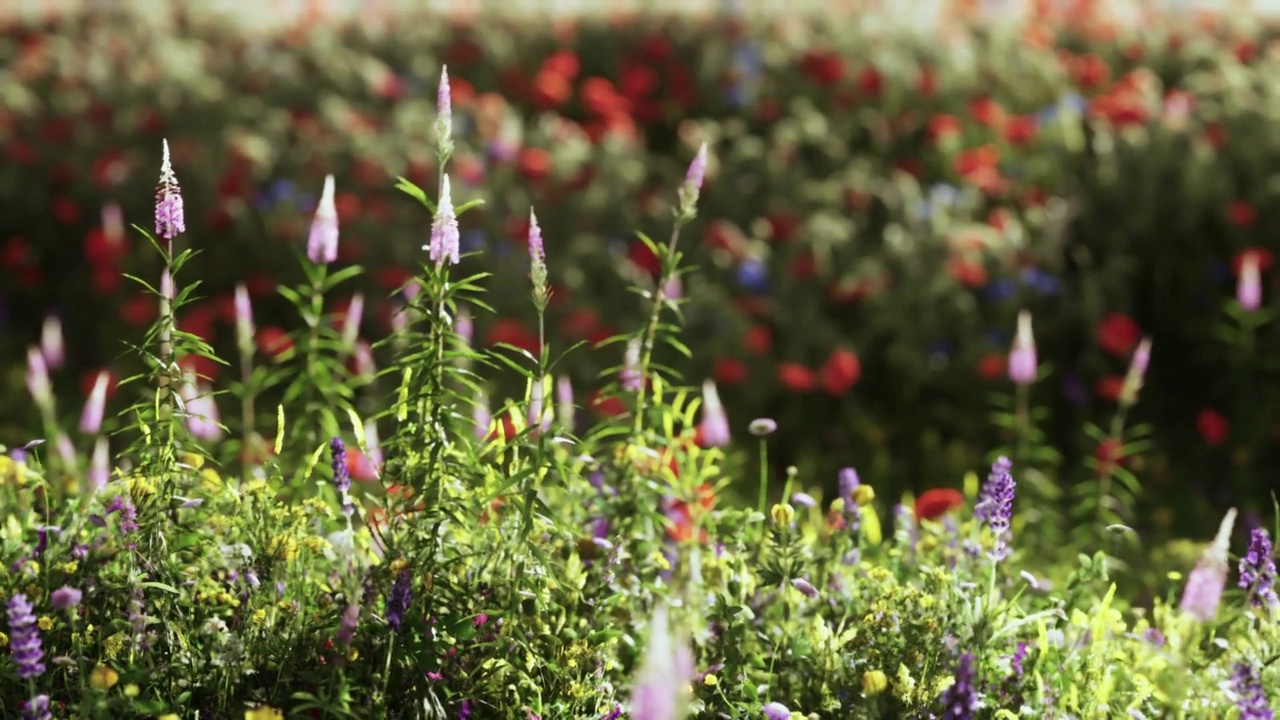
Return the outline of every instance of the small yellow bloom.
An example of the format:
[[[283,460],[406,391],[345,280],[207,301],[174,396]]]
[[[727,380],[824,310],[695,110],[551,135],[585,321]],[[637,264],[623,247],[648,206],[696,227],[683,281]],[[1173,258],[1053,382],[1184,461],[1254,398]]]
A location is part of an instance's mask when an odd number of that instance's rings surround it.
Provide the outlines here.
[[[157,720],[181,720],[178,714],[174,713],[166,713],[166,714],[158,716]]]
[[[266,706],[259,706],[259,707],[245,711],[245,720],[283,720],[284,716],[281,710]]]
[[[772,518],[775,524],[781,527],[789,527],[794,519],[795,512],[793,507],[787,503],[780,503],[774,505],[771,511]]]
[[[843,498],[838,497],[831,501],[830,508],[831,512],[838,515],[844,512],[846,504]]]
[[[0,648],[7,647],[9,643],[9,638],[6,633],[0,632]]]
[[[261,626],[265,621],[267,615],[265,609],[260,608],[255,610],[251,619],[252,624],[256,626]]]
[[[107,638],[104,643],[106,655],[108,659],[115,659],[119,654],[123,648],[125,643],[125,635],[122,631],[117,633]]]
[[[65,563],[61,566],[61,570],[68,575],[76,573],[78,569],[78,561],[73,560]]]
[[[714,673],[710,673],[705,676],[703,681],[706,686],[711,687],[718,687],[718,677]]]
[[[397,574],[408,565],[407,561],[402,558],[397,558],[391,562],[388,569],[393,574]]]
[[[347,660],[350,662],[355,662],[359,657],[359,651],[353,647],[348,650],[347,656]]]
[[[52,629],[54,625],[54,622],[52,618],[47,616],[40,616],[37,623],[40,630],[44,631],[48,631]]]
[[[661,570],[667,570],[671,569],[671,565],[669,561],[662,552],[655,550],[649,557],[649,562],[657,567]]]
[[[861,680],[864,694],[868,696],[874,696],[880,694],[887,688],[888,682],[886,674],[880,670],[872,670],[863,673]]]
[[[140,688],[136,684],[130,683],[125,686],[123,690],[124,695],[129,698],[136,698],[140,693]]]
[[[870,504],[876,498],[873,486],[863,484],[856,487],[853,493],[853,500],[860,506],[865,506]]]
[[[118,673],[113,669],[107,666],[99,665],[90,673],[90,684],[94,689],[101,690],[107,690],[113,687],[118,683],[119,677]]]
[[[203,456],[196,453],[187,452],[180,455],[181,461],[192,468],[198,470],[204,466],[205,460]]]

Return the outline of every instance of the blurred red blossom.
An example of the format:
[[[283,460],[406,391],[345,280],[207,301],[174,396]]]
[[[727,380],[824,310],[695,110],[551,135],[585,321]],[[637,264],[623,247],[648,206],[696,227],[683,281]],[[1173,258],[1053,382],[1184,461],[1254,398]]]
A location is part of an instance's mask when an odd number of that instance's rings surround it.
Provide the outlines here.
[[[1203,441],[1210,447],[1216,447],[1224,444],[1229,432],[1228,420],[1216,410],[1209,408],[1203,408],[1196,415],[1196,428]]]

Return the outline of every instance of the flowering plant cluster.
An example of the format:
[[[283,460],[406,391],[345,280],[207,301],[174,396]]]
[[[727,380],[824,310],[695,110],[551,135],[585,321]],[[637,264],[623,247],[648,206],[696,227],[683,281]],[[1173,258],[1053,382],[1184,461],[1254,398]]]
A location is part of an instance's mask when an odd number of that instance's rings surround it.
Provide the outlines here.
[[[544,313],[535,315],[519,293],[494,293],[470,324],[477,346],[601,343],[650,312],[625,288],[660,274],[659,254],[631,231],[659,232],[667,218],[662,192],[683,174],[689,150],[705,141],[716,151],[682,250],[703,272],[665,290],[683,299],[684,348],[655,348],[656,361],[717,382],[720,400],[740,418],[770,415],[781,421],[774,461],[828,477],[855,460],[894,489],[922,488],[971,467],[1014,433],[972,421],[971,410],[1041,368],[1025,404],[1049,413],[1024,457],[1051,487],[1083,482],[1082,462],[1143,474],[1150,484],[1201,489],[1152,505],[1152,520],[1188,533],[1228,504],[1265,511],[1256,470],[1277,460],[1271,292],[1276,156],[1265,111],[1276,99],[1274,37],[1243,19],[1157,18],[1132,29],[1089,17],[990,30],[955,22],[940,38],[877,38],[854,23],[635,20],[624,24],[545,25],[497,17],[470,22],[400,22],[392,35],[353,26],[306,28],[263,37],[206,19],[97,15],[1,30],[0,187],[12,210],[0,217],[0,293],[0,364],[20,368],[29,339],[40,336],[63,401],[98,388],[118,404],[117,381],[139,371],[120,346],[155,319],[156,304],[120,274],[155,277],[156,266],[121,220],[142,215],[161,134],[184,169],[191,223],[222,239],[202,246],[199,298],[176,317],[176,329],[202,338],[226,356],[237,352],[236,287],[242,283],[259,319],[248,349],[278,363],[297,352],[298,309],[275,287],[314,284],[293,265],[290,248],[305,238],[318,205],[328,208],[320,239],[340,220],[344,242],[316,246],[334,268],[368,267],[325,298],[324,313],[351,318],[358,349],[345,362],[384,367],[390,346],[363,348],[396,328],[398,300],[385,297],[412,278],[425,227],[393,189],[395,177],[433,186],[441,166],[425,146],[444,129],[452,139],[451,201],[486,200],[457,224],[461,265],[511,288],[527,274],[524,248],[534,217],[547,238]],[[1142,435],[1078,432],[1088,422],[1104,428],[1124,399],[1126,366],[1145,335],[1160,348],[1133,418]],[[621,348],[569,357],[562,370],[582,389],[625,354]],[[16,372],[7,374],[0,421],[13,430],[34,418]],[[457,72],[449,127],[433,122],[438,68],[446,62]],[[1040,347],[1011,364],[1008,353],[1023,311],[1034,317]],[[198,376],[228,381],[222,365],[197,358],[184,360]],[[603,401],[589,406],[597,419],[616,408]],[[496,392],[523,392],[510,378]]]
[[[713,383],[690,386],[659,360],[661,348],[685,349],[677,334],[685,304],[675,282],[698,277],[684,260],[685,234],[710,190],[714,154],[700,144],[676,188],[665,243],[638,235],[658,260],[656,279],[636,285],[649,313],[618,335],[623,361],[601,370],[599,402],[615,409],[599,422],[588,419],[561,361],[601,349],[557,346],[545,335],[545,317],[556,292],[546,273],[556,245],[531,212],[524,289],[540,332],[533,347],[475,348],[472,329],[495,289],[488,274],[468,275],[459,226],[481,204],[451,196],[456,147],[451,81],[441,72],[436,110],[437,179],[429,190],[405,178],[396,187],[424,210],[418,268],[395,293],[397,328],[384,340],[390,362],[382,373],[366,366],[348,309],[336,318],[326,301],[362,270],[332,267],[345,235],[333,201],[343,176],[330,175],[298,259],[306,282],[278,289],[302,320],[275,366],[256,367],[253,300],[240,290],[233,306],[240,353],[232,363],[176,321],[201,292],[186,276],[204,257],[182,164],[162,142],[153,233],[134,225],[160,262],[156,283],[136,276],[157,315],[132,344],[142,371],[121,386],[135,401],[106,435],[106,392],[93,391],[74,434],[59,423],[44,354],[31,347],[27,388],[45,420],[42,437],[0,454],[0,587],[7,609],[0,661],[0,712],[22,718],[557,718],[921,718],[1271,717],[1280,682],[1273,660],[1280,652],[1271,533],[1252,526],[1246,552],[1233,568],[1234,508],[1198,559],[1163,577],[1155,598],[1120,592],[1122,553],[1097,526],[1081,524],[1091,551],[1068,564],[1047,563],[1029,548],[1020,460],[997,456],[985,483],[907,497],[882,516],[875,470],[841,469],[832,497],[823,497],[824,478],[794,467],[777,479],[763,456],[786,424],[762,417],[747,424],[761,454],[756,507],[736,507],[723,496],[735,466],[726,411]],[[504,371],[522,379],[523,393],[498,404],[491,401],[489,377]],[[223,390],[189,360],[239,369],[240,381]],[[1034,439],[1035,412],[1018,397],[1019,437]],[[1132,404],[1147,362],[1140,348],[1126,393]],[[239,402],[241,420],[223,420],[218,408]]]

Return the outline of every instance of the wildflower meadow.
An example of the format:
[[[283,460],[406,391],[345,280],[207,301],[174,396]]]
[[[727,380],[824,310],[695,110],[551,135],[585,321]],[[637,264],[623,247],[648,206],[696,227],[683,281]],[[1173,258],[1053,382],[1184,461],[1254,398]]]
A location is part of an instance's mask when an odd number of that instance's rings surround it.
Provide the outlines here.
[[[1212,515],[1182,542],[1157,533],[1143,458],[1172,436],[1134,419],[1153,390],[1149,376],[1165,345],[1126,316],[1105,315],[1101,337],[1115,377],[1104,419],[1082,423],[1090,452],[1071,458],[1058,443],[1060,419],[1040,391],[1060,371],[1044,358],[1056,328],[1028,306],[1008,312],[997,366],[966,417],[995,431],[965,467],[910,488],[887,462],[829,462],[803,435],[857,410],[847,394],[862,373],[857,353],[837,344],[817,371],[784,360],[777,374],[796,394],[776,413],[748,413],[707,358],[698,302],[728,267],[704,256],[707,208],[727,203],[751,139],[680,132],[669,138],[678,173],[654,172],[645,216],[624,247],[644,271],[603,277],[598,293],[630,308],[576,340],[554,329],[571,246],[553,236],[577,196],[547,198],[561,222],[545,222],[539,195],[481,194],[461,142],[471,116],[455,110],[467,73],[443,62],[433,78],[417,172],[383,177],[410,239],[404,269],[375,297],[350,250],[343,196],[359,171],[335,162],[316,180],[307,224],[291,228],[289,283],[234,276],[224,304],[232,342],[218,343],[183,320],[208,303],[206,259],[221,240],[192,210],[217,192],[164,135],[150,145],[152,193],[110,206],[113,244],[97,246],[144,321],[117,328],[122,378],[98,370],[77,390],[57,386],[77,340],[52,322],[25,351],[23,420],[6,425],[0,464],[0,600],[0,718],[56,718],[460,718],[683,720],[687,718],[1197,718],[1264,720],[1280,701],[1280,602],[1275,587],[1276,498],[1240,477],[1265,473],[1246,459],[1224,463],[1204,483],[1232,484],[1238,504],[1204,501],[1194,517]],[[1233,296],[1222,299],[1220,343],[1242,349],[1242,377],[1270,317],[1262,281],[1270,255],[1242,251]],[[520,253],[486,269],[492,245],[466,241],[469,219],[500,204],[519,233]],[[527,336],[479,339],[476,329],[507,313],[529,318]],[[38,293],[39,266],[12,252],[17,285]],[[370,340],[364,329],[365,303],[385,309],[386,330]],[[943,295],[955,297],[956,260],[940,256]],[[616,188],[593,197],[586,182],[580,196],[601,217]],[[803,326],[807,306],[797,299],[786,322]],[[999,186],[997,163],[972,172]],[[804,377],[826,395],[796,390]],[[819,79],[831,68],[808,59]]]

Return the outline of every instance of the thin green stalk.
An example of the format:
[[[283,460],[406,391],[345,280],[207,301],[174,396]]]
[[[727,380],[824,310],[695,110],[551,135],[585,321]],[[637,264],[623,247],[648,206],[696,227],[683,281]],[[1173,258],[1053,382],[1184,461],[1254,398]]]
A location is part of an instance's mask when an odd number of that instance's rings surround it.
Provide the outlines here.
[[[653,294],[653,301],[643,338],[640,358],[637,369],[640,374],[641,386],[637,394],[633,433],[635,440],[639,441],[643,432],[643,423],[647,408],[647,397],[645,381],[649,375],[649,370],[662,308],[665,297],[665,287],[674,268],[674,255],[683,221],[678,218],[674,225],[667,249],[666,261]]]

